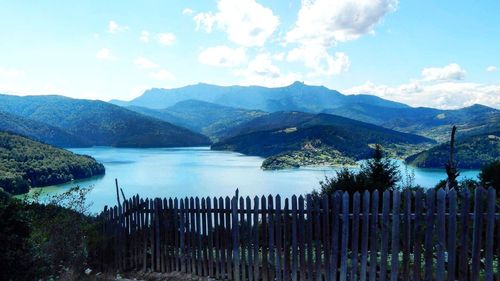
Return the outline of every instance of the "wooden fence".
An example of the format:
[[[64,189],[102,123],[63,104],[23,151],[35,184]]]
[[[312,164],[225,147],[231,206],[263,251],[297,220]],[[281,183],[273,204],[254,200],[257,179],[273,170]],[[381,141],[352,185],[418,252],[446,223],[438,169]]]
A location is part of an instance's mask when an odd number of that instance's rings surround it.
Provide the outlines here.
[[[137,195],[118,206],[103,211],[103,238],[102,261],[104,271],[152,270],[159,272],[186,272],[197,276],[223,280],[249,281],[332,280],[500,280],[500,216],[496,202],[495,190],[478,188],[474,193],[438,190],[428,190],[361,193],[350,194],[338,192],[329,197],[302,196],[283,199],[279,197],[231,198],[140,199]]]

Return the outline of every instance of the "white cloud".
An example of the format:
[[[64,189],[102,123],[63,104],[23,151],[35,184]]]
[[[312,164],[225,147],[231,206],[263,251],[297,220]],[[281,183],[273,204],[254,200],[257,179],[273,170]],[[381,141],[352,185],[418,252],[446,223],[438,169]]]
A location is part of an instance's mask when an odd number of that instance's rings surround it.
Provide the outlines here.
[[[494,66],[490,66],[486,68],[486,71],[489,72],[495,72],[497,69],[498,68]]]
[[[149,76],[153,79],[161,81],[171,81],[175,80],[175,76],[170,72],[166,70],[162,69],[159,70],[151,73],[150,74]]]
[[[306,67],[313,71],[308,74],[311,76],[325,75],[326,76],[337,75],[348,70],[350,66],[350,61],[347,55],[342,52],[337,52],[333,55],[330,55],[325,48],[319,45],[303,45],[293,49],[287,54],[287,61],[291,62],[302,61]]]
[[[226,32],[230,41],[240,45],[248,47],[257,46],[263,46],[266,41],[273,33],[276,29],[279,23],[279,18],[273,14],[272,10],[261,5],[254,0],[218,0],[218,10],[215,14],[211,12],[203,13],[199,13],[193,17],[197,25],[197,30],[202,29],[210,33],[215,25],[221,30]]]
[[[112,56],[110,50],[107,48],[101,48],[96,54],[96,58],[102,60],[111,60],[112,58]]]
[[[189,8],[185,8],[182,12],[182,14],[187,15],[192,15],[194,11],[193,10]]]
[[[424,68],[422,71],[422,76],[424,81],[434,81],[457,80],[463,80],[466,72],[456,63],[452,63],[443,67],[436,67]]]
[[[198,58],[200,62],[204,64],[218,66],[227,67],[231,67],[239,65],[247,61],[245,49],[241,47],[232,49],[232,48],[222,45],[205,49],[200,53]]]
[[[159,65],[146,58],[142,57],[139,57],[134,60],[134,63],[141,68],[146,69],[155,69],[160,67]]]
[[[158,41],[163,45],[168,46],[172,44],[176,39],[175,35],[171,33],[160,33],[156,36],[158,37]]]
[[[108,32],[111,33],[117,33],[128,29],[128,27],[119,25],[118,23],[112,20],[108,22]]]
[[[280,52],[275,54],[271,57],[275,60],[278,61],[283,61],[285,57],[285,53],[284,52]]]
[[[395,10],[399,0],[338,0],[334,1],[328,0],[304,0],[298,15],[298,19],[293,29],[286,34],[286,42],[291,43],[310,44],[330,47],[334,45],[338,42],[343,42],[356,39],[365,34],[373,33],[376,25],[381,22],[384,16],[388,13]]]
[[[242,85],[258,85],[272,87],[283,86],[288,85],[301,78],[300,75],[293,73],[283,74],[277,66],[273,64],[271,55],[267,53],[263,53],[258,55],[251,61],[250,61],[246,69],[236,70],[234,74],[243,78],[241,82]]]
[[[22,77],[24,74],[22,71],[14,69],[9,69],[0,67],[0,78],[15,79]]]
[[[412,82],[396,86],[378,85],[369,81],[364,84],[342,91],[347,94],[372,94],[385,98],[405,103],[414,106],[420,106],[441,108],[446,109],[459,108],[476,104],[482,104],[500,109],[500,84],[494,85],[486,85],[477,83],[455,82],[447,82],[443,81],[436,83],[430,83]]]
[[[141,34],[139,38],[140,41],[147,43],[149,42],[149,38],[150,34],[149,31],[145,30],[144,29],[141,33]]]
[[[330,49],[339,43],[357,39],[366,34],[373,34],[375,28],[383,19],[385,15],[395,10],[398,4],[398,0],[338,0],[334,1],[328,0],[303,0],[296,23],[291,30],[286,33],[284,43],[297,45],[288,52],[286,59],[290,62],[302,62],[310,71],[307,76],[328,76],[337,75],[348,70],[350,66],[350,61],[346,53],[340,52],[332,53]]]

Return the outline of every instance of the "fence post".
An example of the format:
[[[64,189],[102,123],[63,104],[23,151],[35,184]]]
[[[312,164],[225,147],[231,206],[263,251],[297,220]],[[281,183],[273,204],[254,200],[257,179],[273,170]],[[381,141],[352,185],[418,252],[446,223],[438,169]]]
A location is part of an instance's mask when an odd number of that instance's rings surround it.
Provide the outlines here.
[[[234,274],[234,280],[236,281],[240,281],[240,261],[239,240],[239,236],[238,203],[238,199],[235,195],[232,200],[232,242],[233,252]]]

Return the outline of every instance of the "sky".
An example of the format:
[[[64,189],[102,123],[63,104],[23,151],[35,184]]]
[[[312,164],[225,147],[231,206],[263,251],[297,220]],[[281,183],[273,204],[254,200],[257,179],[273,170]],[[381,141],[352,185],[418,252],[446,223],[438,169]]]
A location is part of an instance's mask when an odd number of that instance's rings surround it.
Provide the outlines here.
[[[479,103],[500,109],[500,1],[440,0],[307,0],[299,1],[271,0],[223,0],[63,1],[14,1],[0,0],[0,93],[24,95],[58,94],[76,98],[108,100],[114,99],[131,100],[151,88],[175,88],[201,82],[222,85],[259,85],[273,87],[286,86],[298,80],[312,85],[323,85],[346,94],[371,94],[412,105],[442,108],[457,108]]]

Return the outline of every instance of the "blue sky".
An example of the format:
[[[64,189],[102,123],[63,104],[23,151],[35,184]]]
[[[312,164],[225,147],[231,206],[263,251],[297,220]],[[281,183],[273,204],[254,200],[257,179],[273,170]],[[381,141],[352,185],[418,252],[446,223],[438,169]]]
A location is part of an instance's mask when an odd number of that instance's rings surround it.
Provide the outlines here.
[[[349,94],[368,93],[418,106],[453,108],[479,103],[500,108],[500,32],[500,1],[370,0],[323,0],[285,1],[281,0],[151,1],[0,1],[0,92],[20,94],[60,94],[77,98],[130,100],[151,87],[173,88],[203,82],[224,85],[248,85],[283,86],[298,80],[308,84],[323,85]]]

